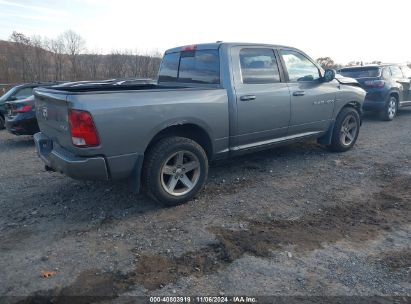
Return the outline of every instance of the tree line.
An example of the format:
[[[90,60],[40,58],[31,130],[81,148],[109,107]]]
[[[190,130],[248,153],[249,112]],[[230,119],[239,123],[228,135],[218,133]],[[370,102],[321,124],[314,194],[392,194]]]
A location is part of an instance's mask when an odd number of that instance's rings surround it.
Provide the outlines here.
[[[97,80],[117,78],[153,78],[157,74],[161,58],[159,52],[153,52],[146,54],[137,51],[125,50],[114,50],[109,54],[104,55],[96,51],[86,50],[86,41],[76,32],[69,30],[52,39],[46,37],[36,36],[29,37],[20,32],[13,32],[8,41],[0,41],[0,83],[15,83],[41,81],[64,81]]]

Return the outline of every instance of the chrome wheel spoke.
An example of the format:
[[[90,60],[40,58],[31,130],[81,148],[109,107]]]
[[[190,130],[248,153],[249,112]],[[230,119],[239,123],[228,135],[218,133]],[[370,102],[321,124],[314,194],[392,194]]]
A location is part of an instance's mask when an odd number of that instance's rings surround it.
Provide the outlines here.
[[[163,174],[172,175],[175,173],[175,168],[171,166],[165,165],[163,168],[162,172]]]
[[[176,156],[175,164],[176,166],[180,166],[180,168],[183,164],[184,156],[184,152],[179,152]]]
[[[354,139],[354,137],[349,131],[346,135],[347,138],[351,141],[355,140]]]
[[[187,176],[185,173],[181,179],[180,177],[180,180],[185,186],[191,190],[194,186],[194,185],[191,181]]]
[[[170,191],[174,191],[178,182],[178,179],[174,178],[175,177],[170,177],[169,181],[167,185],[167,187],[169,190]]]
[[[348,124],[348,129],[351,130],[357,127],[357,126],[356,122],[352,122]]]
[[[185,172],[188,172],[193,170],[199,167],[199,163],[196,161],[191,161],[183,165],[183,169],[185,169]]]

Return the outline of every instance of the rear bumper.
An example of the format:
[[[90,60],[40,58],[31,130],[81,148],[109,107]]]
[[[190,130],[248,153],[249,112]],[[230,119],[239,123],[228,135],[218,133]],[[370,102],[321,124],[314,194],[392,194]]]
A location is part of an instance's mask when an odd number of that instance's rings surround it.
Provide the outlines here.
[[[384,109],[385,105],[385,101],[382,101],[368,100],[366,98],[363,104],[363,110],[366,111],[380,111]]]
[[[5,121],[5,125],[8,131],[13,134],[18,135],[32,135],[40,131],[35,117],[27,117],[29,118],[17,116],[13,117],[6,116]]]
[[[388,91],[384,88],[380,89],[371,89],[367,90],[367,92],[363,105],[363,110],[366,111],[380,111],[384,109],[386,100],[388,95]]]
[[[39,156],[46,165],[56,171],[63,173],[71,178],[83,180],[113,180],[130,179],[133,190],[138,192],[140,188],[140,179],[144,155],[140,155],[135,153],[121,155],[109,157],[98,156],[86,157],[79,157],[64,149],[54,144],[52,140],[44,134],[40,132],[34,135],[34,140],[37,152]]]
[[[75,179],[96,180],[109,180],[109,176],[106,163],[104,157],[77,157],[65,150],[53,147],[53,142],[46,136],[40,132],[34,135],[34,140],[37,152],[39,156],[47,166],[55,170]]]

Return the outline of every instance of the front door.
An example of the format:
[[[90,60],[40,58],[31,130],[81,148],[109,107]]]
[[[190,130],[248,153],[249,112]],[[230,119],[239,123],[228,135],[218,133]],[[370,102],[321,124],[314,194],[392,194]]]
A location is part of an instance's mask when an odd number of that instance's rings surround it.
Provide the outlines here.
[[[398,66],[390,66],[391,76],[392,74],[392,79],[398,83],[401,84],[399,94],[400,94],[399,98],[399,102],[400,104],[407,100],[408,95],[409,83],[409,79],[406,79],[403,74],[401,70]]]
[[[324,82],[319,69],[306,55],[294,50],[281,49],[279,52],[288,75],[288,84],[290,89],[291,99],[291,115],[290,126],[288,132],[289,136],[307,135],[319,133],[325,131],[330,121],[333,117],[334,105],[339,87],[338,81]]]
[[[260,145],[268,144],[286,135],[290,119],[290,96],[287,84],[283,82],[280,76],[278,61],[275,54],[274,50],[270,48],[246,46],[243,47],[239,46],[233,48],[231,53],[233,62],[233,73],[235,88],[237,108],[237,145],[239,149],[247,148]]]

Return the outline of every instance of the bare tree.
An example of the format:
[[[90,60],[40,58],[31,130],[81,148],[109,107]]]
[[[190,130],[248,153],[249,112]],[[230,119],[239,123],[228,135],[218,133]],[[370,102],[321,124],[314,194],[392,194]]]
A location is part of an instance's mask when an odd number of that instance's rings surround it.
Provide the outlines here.
[[[122,52],[123,51],[113,50],[110,55],[107,56],[107,73],[108,71],[107,77],[112,78],[128,77],[127,72],[127,66],[128,58],[131,54],[126,51]]]
[[[68,31],[55,38],[49,39],[38,36],[28,37],[22,33],[14,32],[10,37],[10,41],[0,41],[0,81],[16,82],[59,80],[95,80],[109,78],[144,77],[154,78],[157,73],[160,62],[160,54],[153,52],[144,54],[127,50],[115,50],[107,55],[103,55],[96,51],[85,52],[85,42],[81,36],[72,31]]]
[[[323,69],[337,69],[341,67],[341,65],[336,63],[329,57],[321,57],[316,60],[319,63]]]
[[[0,75],[2,75],[2,77],[0,80],[0,81],[4,81],[7,82],[11,81],[10,76],[10,70],[9,61],[5,55],[0,55]]]
[[[85,45],[85,41],[84,40],[80,35],[75,32],[71,30],[67,30],[69,31],[64,32],[62,37],[64,42],[65,47],[65,51],[68,55],[69,60],[71,64],[71,71],[72,77],[73,79],[77,79],[78,75],[77,76],[78,70],[78,58],[80,54],[84,49]]]
[[[51,53],[54,69],[54,80],[62,80],[63,78],[63,69],[65,58],[65,49],[64,40],[62,35],[61,35],[57,37],[57,38],[49,40],[46,45],[47,45],[47,48]]]
[[[28,57],[31,62],[31,66],[33,67],[34,79],[35,80],[49,79],[49,57],[45,49],[45,45],[41,36],[34,36],[30,38],[31,42],[31,56]]]
[[[31,45],[30,38],[21,33],[14,31],[10,37],[10,41],[14,42],[14,46],[19,63],[19,69],[21,72],[21,77],[23,81],[27,81],[32,79],[31,68],[29,58],[29,53]]]
[[[351,61],[346,65],[349,66],[363,66],[363,62],[361,61]]]
[[[85,75],[84,75],[87,79],[91,79],[96,80],[100,78],[99,76],[100,72],[100,67],[102,56],[97,53],[99,52],[95,51],[93,51],[89,53],[85,55],[84,54],[83,64],[85,71]]]

